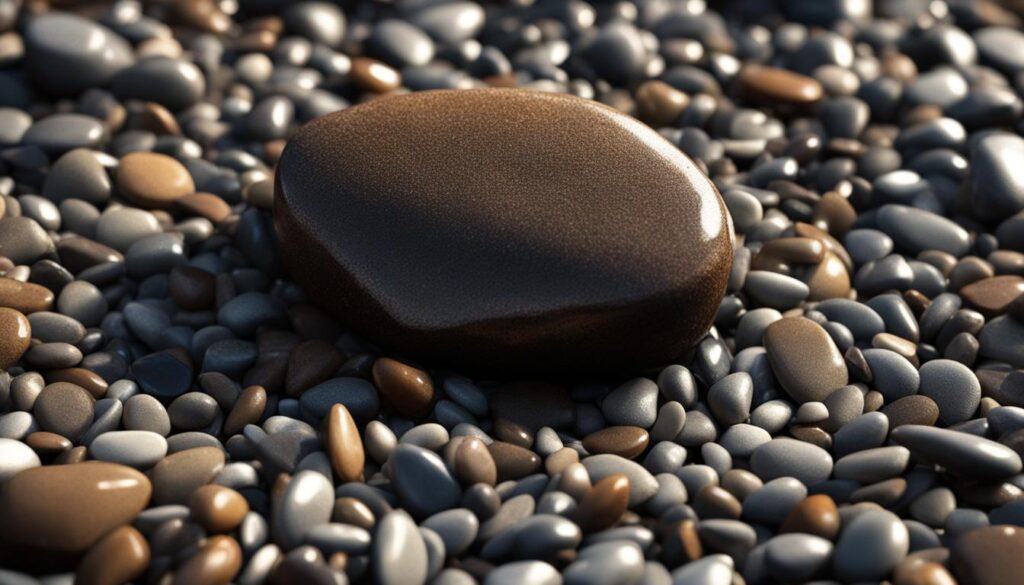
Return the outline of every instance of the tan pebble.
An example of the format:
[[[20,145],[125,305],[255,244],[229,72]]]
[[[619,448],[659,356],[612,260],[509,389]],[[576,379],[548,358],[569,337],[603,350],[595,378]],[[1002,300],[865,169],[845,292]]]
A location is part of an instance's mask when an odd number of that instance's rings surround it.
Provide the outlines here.
[[[644,121],[655,128],[673,126],[689,103],[689,96],[661,80],[650,80],[638,87],[635,93],[635,100],[639,116]]]
[[[579,462],[579,455],[577,451],[568,447],[563,447],[546,458],[544,463],[546,474],[553,476],[563,472],[568,465]]]
[[[231,207],[221,198],[210,193],[202,192],[196,192],[177,199],[174,204],[174,208],[183,214],[205,218],[218,225],[231,214]]]
[[[486,445],[478,437],[466,437],[456,449],[454,461],[454,469],[456,477],[467,487],[477,483],[483,483],[493,486],[497,480],[498,472],[495,461]]]
[[[628,477],[623,474],[613,474],[599,481],[581,500],[574,514],[573,519],[584,532],[596,532],[613,526],[627,509],[630,495],[630,483]]]
[[[201,549],[181,565],[176,572],[172,585],[226,585],[231,582],[241,567],[242,561],[242,554],[240,546],[235,539],[229,536],[218,535],[209,538]]]
[[[8,308],[0,308],[0,370],[6,370],[17,363],[28,348],[31,340],[31,326],[26,316],[19,311]]]
[[[823,89],[820,83],[814,79],[788,70],[755,65],[748,65],[742,69],[737,78],[741,93],[745,94],[750,100],[773,104],[809,104],[819,101],[823,95]]]
[[[209,533],[222,533],[231,531],[238,527],[249,510],[249,505],[245,498],[236,491],[227,487],[218,485],[205,485],[195,490],[189,499],[189,506],[192,518],[203,526]]]
[[[143,474],[129,467],[110,463],[88,462],[71,465],[60,465],[32,468],[21,472],[7,481],[0,499],[0,524],[4,529],[1,539],[15,545],[26,545],[50,551],[69,552],[81,552],[90,548],[106,534],[115,528],[131,523],[148,504],[152,489],[150,482]]]
[[[153,484],[153,499],[155,505],[178,504],[187,505],[192,494],[198,488],[211,482],[223,467],[225,462],[224,452],[218,447],[199,447],[182,451],[169,455],[155,465],[149,473]]]
[[[429,375],[424,371],[390,358],[378,358],[373,366],[372,373],[374,383],[386,401],[390,404],[401,414],[405,416],[420,416],[426,413],[432,404],[434,397],[434,385]]]
[[[258,423],[263,414],[267,401],[267,392],[262,386],[252,385],[242,391],[228,415],[223,426],[224,436],[231,436],[241,432],[246,425]]]
[[[98,374],[90,370],[78,367],[50,370],[45,372],[44,376],[48,384],[63,382],[74,384],[86,390],[93,398],[98,400],[102,398],[106,395],[108,388],[107,382]]]
[[[384,93],[395,90],[401,86],[401,74],[391,67],[378,61],[364,57],[357,57],[352,59],[349,77],[361,89],[375,93]]]
[[[10,278],[0,277],[0,307],[10,308],[27,315],[35,312],[51,310],[54,303],[54,294],[49,289],[36,284],[23,282]]]
[[[115,178],[117,187],[120,194],[134,203],[148,209],[169,208],[176,200],[195,192],[195,185],[189,172],[178,160],[166,155],[149,152],[133,152],[121,158]]]
[[[146,570],[150,560],[150,547],[144,536],[136,529],[130,526],[123,526],[109,533],[93,547],[89,551],[78,565],[75,575],[75,585],[120,585],[133,582]]]
[[[362,478],[365,461],[365,453],[359,429],[349,411],[344,405],[339,403],[333,405],[324,421],[325,442],[333,470],[340,481],[345,482],[358,481]]]
[[[363,528],[371,531],[376,521],[375,516],[368,506],[360,500],[353,497],[343,497],[336,500],[334,506],[331,521],[335,522],[353,525]]]

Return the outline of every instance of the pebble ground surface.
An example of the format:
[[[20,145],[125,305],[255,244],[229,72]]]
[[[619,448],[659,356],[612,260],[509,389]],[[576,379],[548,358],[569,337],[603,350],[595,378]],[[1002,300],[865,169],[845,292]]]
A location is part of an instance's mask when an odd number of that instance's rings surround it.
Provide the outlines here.
[[[1021,582],[1024,571],[1024,127],[1021,120],[1024,61],[1021,3],[955,0],[888,2],[763,2],[516,0],[506,3],[418,0],[335,4],[265,0],[89,3],[0,0],[0,452],[0,584],[261,584],[265,583],[727,585],[856,583],[1002,585]],[[719,187],[736,228],[736,257],[714,326],[686,361],[627,379],[495,383],[384,354],[315,307],[281,270],[271,223],[273,167],[290,133],[307,120],[387,93],[490,85],[574,93],[637,115],[692,157]]]

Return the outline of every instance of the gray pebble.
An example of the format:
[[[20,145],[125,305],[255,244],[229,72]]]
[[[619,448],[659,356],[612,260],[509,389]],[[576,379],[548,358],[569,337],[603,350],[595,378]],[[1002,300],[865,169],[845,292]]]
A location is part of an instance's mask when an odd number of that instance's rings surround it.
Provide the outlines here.
[[[395,510],[383,516],[376,527],[371,553],[371,562],[377,583],[381,585],[419,585],[426,582],[428,574],[428,551],[420,532],[410,516],[402,510]]]
[[[981,398],[981,386],[975,374],[967,367],[955,361],[943,359],[936,359],[923,364],[920,369],[920,393],[934,400],[939,410],[939,420],[947,426],[965,421],[973,417],[978,408]]]
[[[917,394],[920,384],[920,376],[918,371],[907,359],[892,351],[885,349],[872,348],[864,350],[864,355],[873,375],[873,388],[881,393],[885,398],[886,403],[890,403],[907,396]]]
[[[105,204],[111,197],[111,182],[109,174],[100,161],[96,152],[88,149],[73,149],[64,154],[54,162],[44,180],[41,192],[43,196],[56,203],[74,199],[98,205]],[[89,237],[89,234],[74,230],[81,235]],[[66,215],[62,206],[61,211]]]
[[[375,417],[380,407],[380,402],[377,391],[372,384],[361,378],[344,377],[330,379],[311,388],[302,394],[299,400],[302,410],[316,419],[321,419],[327,415],[332,405],[338,403],[344,404],[355,418],[359,420],[367,420]]]
[[[833,565],[836,576],[847,582],[883,580],[909,552],[909,534],[902,521],[893,513],[882,510],[867,510],[860,514],[843,528],[836,545]]]
[[[855,229],[849,231],[845,236],[843,242],[845,247],[856,265],[860,265],[883,258],[891,253],[894,247],[894,241],[884,232],[873,229]]]
[[[951,220],[925,210],[902,205],[883,205],[877,212],[877,222],[881,230],[890,236],[898,247],[914,255],[926,250],[940,250],[958,257],[965,255],[970,250],[970,238],[968,232]]]
[[[697,401],[697,391],[696,382],[691,372],[686,367],[679,365],[671,365],[664,368],[659,374],[657,384],[660,391],[667,399],[679,402],[686,408],[690,407]]]
[[[27,412],[17,411],[5,414],[0,416],[0,438],[22,440],[30,433],[40,430],[38,424],[31,414]]]
[[[43,228],[34,219],[27,217],[6,217],[0,219],[0,251],[15,264],[31,264],[39,260],[53,256],[55,249],[53,242]]]
[[[33,337],[43,342],[58,342],[75,344],[82,340],[86,333],[85,327],[72,317],[48,311],[40,311],[28,315]]]
[[[779,399],[780,400],[771,400],[762,404],[755,408],[751,414],[751,424],[761,428],[773,435],[782,430],[789,422],[793,414],[792,404],[787,401]]]
[[[1002,220],[1024,208],[1024,180],[1018,171],[1024,163],[1024,139],[1014,134],[1002,132],[993,132],[978,138],[972,143],[971,162],[971,208],[974,213],[987,220]]]
[[[214,422],[215,418],[220,414],[220,410],[215,399],[207,394],[199,392],[188,392],[174,399],[168,407],[167,414],[174,428],[184,431],[194,431],[204,429]]]
[[[396,66],[402,67],[410,65],[423,66],[433,60],[435,51],[433,43],[428,35],[414,25],[402,20],[394,19],[386,19],[376,24],[368,41],[369,46],[382,60]]]
[[[807,489],[803,483],[791,477],[779,477],[768,482],[748,495],[743,501],[742,518],[747,521],[768,526],[779,526],[791,510],[807,497]]]
[[[834,467],[834,474],[837,479],[851,479],[863,484],[874,483],[894,477],[903,473],[909,464],[910,453],[906,448],[898,446],[889,446],[869,449],[847,455],[837,460]]]
[[[557,570],[549,564],[541,561],[518,561],[501,565],[487,574],[484,585],[559,585],[563,582],[561,576]]]
[[[414,516],[423,518],[457,506],[462,494],[458,484],[437,455],[420,447],[401,443],[392,453],[388,463],[394,489],[403,504]]]
[[[293,476],[274,505],[272,527],[275,542],[285,550],[289,550],[303,543],[307,533],[313,528],[329,522],[334,504],[334,489],[329,479],[314,471],[301,471]],[[378,529],[383,532],[383,526]]]
[[[205,77],[200,69],[190,62],[164,57],[151,57],[140,61],[128,68],[121,70],[112,80],[111,89],[120,100],[139,100],[159,103],[172,111],[180,111],[193,105],[201,99],[206,89]]]
[[[456,508],[437,513],[423,521],[421,526],[432,530],[440,536],[449,555],[457,557],[467,550],[475,540],[480,527],[479,518],[466,508]]]
[[[652,475],[639,464],[619,456],[611,454],[601,454],[585,458],[581,462],[588,472],[592,482],[596,483],[608,476],[617,473],[624,473],[630,481],[630,491],[629,505],[633,506],[641,504],[654,495],[658,488],[657,482]]]
[[[772,439],[771,434],[763,428],[749,424],[738,424],[727,428],[717,442],[726,449],[733,458],[746,459],[759,447]]]
[[[869,340],[877,334],[885,331],[885,324],[881,317],[867,305],[846,299],[829,299],[816,305],[815,309],[823,314],[831,321],[836,321],[846,326],[857,340]]]
[[[625,425],[649,428],[654,425],[657,416],[658,386],[651,380],[644,378],[636,378],[623,384],[607,395],[602,403],[602,413],[610,425]]]
[[[315,547],[327,556],[340,552],[350,555],[360,555],[365,553],[370,549],[371,535],[367,530],[350,524],[328,523],[312,527],[305,535],[305,543]]]
[[[708,393],[708,404],[714,414],[717,421],[724,426],[729,426],[746,421],[750,414],[750,409],[753,396],[753,383],[750,375],[745,372],[736,372],[721,379],[712,386]]]
[[[778,535],[768,540],[765,546],[765,567],[771,575],[783,582],[803,582],[820,573],[822,568],[830,561],[833,551],[833,544],[829,541],[814,535],[794,533]]]
[[[161,233],[161,228],[155,216],[147,211],[141,209],[121,207],[117,208],[109,208],[100,215],[95,227],[96,241],[125,253],[134,243],[145,237]]]
[[[106,141],[108,134],[101,122],[95,118],[79,114],[67,113],[58,113],[36,121],[25,133],[22,139],[22,145],[36,146],[51,155],[59,155],[77,148],[96,148],[100,146]]]
[[[807,486],[828,479],[832,471],[833,463],[832,458],[827,451],[811,444],[783,437],[774,439],[756,449],[751,456],[750,462],[752,471],[764,481],[787,476],[795,477]]]
[[[0,484],[26,469],[40,466],[41,462],[37,454],[23,442],[10,438],[0,438]]]
[[[640,547],[634,542],[613,541],[594,544],[583,548],[577,556],[575,561],[565,568],[562,576],[566,585],[613,585],[623,583],[640,583],[644,573],[644,554]]]
[[[978,480],[996,480],[1005,479],[1019,473],[1022,468],[1021,459],[1017,453],[1008,447],[982,437],[952,430],[920,425],[904,425],[892,430],[891,437],[894,441],[908,448],[915,458],[945,467],[948,472],[965,477]]]
[[[95,438],[89,445],[89,452],[91,457],[99,460],[126,465],[140,469],[148,469],[164,458],[167,452],[167,442],[164,437],[156,433],[148,431],[125,430],[104,433]]]
[[[743,289],[756,301],[761,305],[781,310],[791,309],[807,298],[810,292],[806,284],[792,277],[777,273],[767,271],[751,270],[747,275]]]

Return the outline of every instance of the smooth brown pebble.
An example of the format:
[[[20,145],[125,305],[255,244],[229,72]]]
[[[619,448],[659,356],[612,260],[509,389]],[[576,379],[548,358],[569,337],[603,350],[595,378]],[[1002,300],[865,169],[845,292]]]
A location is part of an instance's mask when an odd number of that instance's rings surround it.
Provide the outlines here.
[[[711,519],[739,519],[742,512],[742,504],[729,492],[717,485],[707,485],[699,491],[691,503],[694,510],[702,520]]]
[[[108,383],[98,374],[90,370],[79,367],[72,367],[45,371],[44,378],[48,384],[63,382],[74,384],[84,389],[94,398],[98,400],[102,398],[106,395],[108,388]]]
[[[819,101],[823,95],[823,88],[817,80],[788,70],[757,65],[747,65],[742,69],[737,77],[740,90],[748,99],[759,102],[773,104],[809,104]]]
[[[54,303],[54,293],[43,286],[31,283],[24,283],[10,278],[0,277],[0,306],[16,310],[27,315],[35,312],[51,310]]]
[[[506,419],[498,418],[493,421],[491,434],[495,439],[511,443],[528,449],[532,447],[534,440],[534,435],[530,429],[522,425]]]
[[[210,193],[198,192],[186,195],[180,198],[175,201],[175,207],[184,214],[206,218],[214,224],[220,223],[229,217],[231,213],[231,207],[221,198]]]
[[[357,57],[352,59],[349,74],[349,78],[361,89],[375,93],[384,93],[395,90],[401,86],[401,76],[398,71],[383,63],[366,57]]]
[[[236,540],[230,536],[218,535],[208,539],[202,548],[180,566],[175,573],[172,585],[226,585],[231,582],[242,566],[242,551]]]
[[[146,209],[169,208],[177,200],[196,191],[195,185],[187,168],[171,156],[150,152],[134,152],[121,157],[115,177],[116,186],[120,194],[134,203]]]
[[[132,526],[122,526],[109,533],[93,547],[89,551],[78,565],[75,575],[75,585],[122,585],[133,582],[144,573],[150,562],[150,547],[144,536]]]
[[[618,473],[606,477],[595,484],[592,488],[582,499],[573,515],[573,519],[584,532],[597,532],[613,526],[628,508],[630,489],[630,482],[626,475]]]
[[[242,391],[232,407],[223,425],[223,434],[228,437],[239,433],[246,425],[258,423],[264,412],[267,402],[267,392],[262,386],[254,385],[247,387]]]
[[[1003,275],[986,278],[967,285],[960,289],[958,293],[967,303],[989,318],[1005,313],[1009,304],[1024,292],[1024,277],[1013,275]]]
[[[25,443],[40,455],[45,456],[62,453],[71,449],[72,445],[71,441],[60,435],[51,432],[41,431],[30,433],[25,439]]]
[[[331,521],[341,523],[357,526],[371,531],[376,522],[375,516],[368,506],[360,500],[353,497],[343,497],[336,500],[333,508]]]
[[[486,447],[493,458],[497,473],[497,483],[512,479],[518,479],[537,472],[541,465],[540,457],[532,451],[516,445],[500,441],[495,441]]]
[[[644,121],[655,128],[661,128],[667,126],[673,126],[689,103],[689,96],[681,91],[660,80],[652,80],[644,83],[637,88],[634,96],[639,116]]]
[[[831,337],[820,325],[805,317],[787,317],[769,324],[764,333],[764,344],[771,367],[779,382],[789,395],[799,403],[824,400],[831,392],[847,384],[848,372],[843,358]]]
[[[649,441],[649,435],[647,431],[639,427],[631,426],[612,426],[597,431],[586,436],[583,440],[583,446],[590,454],[601,454],[608,453],[631,459],[637,457],[647,448]]]
[[[840,518],[837,506],[830,496],[823,494],[816,494],[806,498],[790,511],[779,528],[779,533],[804,533],[814,535],[831,541],[835,539],[839,532],[840,524]]]
[[[31,340],[31,326],[26,316],[19,311],[13,309],[0,307],[0,370],[7,370],[17,363],[28,348]]]
[[[238,527],[249,510],[249,505],[245,498],[235,490],[224,486],[210,484],[202,486],[194,491],[189,500],[189,508],[193,519],[200,524],[210,533],[222,533],[231,531]]]
[[[374,383],[380,392],[383,398],[401,414],[410,417],[421,416],[429,410],[434,398],[434,385],[429,375],[424,371],[390,358],[380,358],[375,361],[372,370],[372,375]]]
[[[362,477],[365,460],[364,446],[360,436],[359,429],[349,411],[343,404],[333,404],[324,421],[324,440],[330,459],[332,467],[338,480],[345,482],[359,481]]]
[[[56,382],[45,386],[35,401],[33,413],[42,430],[59,434],[74,442],[86,431],[93,422],[94,398],[85,390],[79,386],[65,382]]]
[[[454,471],[457,478],[467,487],[477,483],[482,483],[493,486],[497,482],[498,472],[495,461],[486,445],[478,437],[467,437],[456,449],[454,460]]]
[[[178,504],[187,505],[192,494],[198,488],[211,482],[223,467],[225,462],[224,452],[218,447],[197,447],[172,454],[159,461],[149,473],[153,484],[153,499],[155,505]]]
[[[150,501],[151,482],[141,473],[129,467],[110,463],[86,462],[81,464],[46,466],[24,470],[7,481],[0,497],[0,526],[4,527],[0,539],[16,545],[26,545],[48,551],[79,552],[89,549],[101,538],[115,528],[131,523]]]
[[[880,411],[888,417],[890,432],[897,427],[908,424],[933,426],[938,419],[939,411],[937,404],[929,397],[917,394],[903,397],[882,407]]]
[[[996,525],[971,530],[957,537],[951,547],[951,565],[960,585],[1006,585],[1020,582],[1021,575],[1024,575],[1024,528],[1005,525]]]

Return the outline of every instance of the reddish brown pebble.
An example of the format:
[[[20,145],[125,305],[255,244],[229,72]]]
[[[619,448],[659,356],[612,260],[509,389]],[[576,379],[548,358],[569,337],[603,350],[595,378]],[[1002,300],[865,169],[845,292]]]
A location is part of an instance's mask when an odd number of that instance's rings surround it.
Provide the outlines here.
[[[31,326],[26,316],[17,310],[6,308],[0,308],[0,370],[6,370],[18,362],[21,357],[28,348],[31,340]]]
[[[961,585],[1007,585],[1011,583],[1019,583],[1024,572],[1024,528],[1004,525],[997,525],[970,530],[956,538],[951,547],[951,561],[954,574]]]
[[[133,582],[144,573],[150,562],[150,547],[144,536],[136,529],[130,526],[122,526],[109,533],[93,546],[78,565],[75,575],[75,585],[120,585]]]
[[[45,371],[44,378],[48,384],[59,382],[65,382],[77,385],[84,389],[97,400],[102,398],[106,395],[108,388],[108,384],[99,374],[81,367],[72,367]]]
[[[307,389],[332,377],[343,363],[343,355],[330,343],[315,338],[301,343],[293,349],[289,357],[285,382],[286,393],[295,398]]]
[[[820,83],[814,79],[788,70],[755,65],[748,65],[742,69],[737,78],[740,90],[748,99],[764,103],[775,104],[809,104],[819,101],[823,95],[823,89]]]
[[[683,520],[671,528],[666,538],[664,556],[670,566],[681,565],[702,558],[704,551],[697,529],[697,523],[693,520]]]
[[[115,528],[132,522],[150,500],[151,483],[143,474],[126,466],[97,462],[88,462],[72,465],[61,465],[33,468],[20,472],[5,483],[0,499],[0,526],[4,527],[0,538],[11,544],[26,545],[49,551],[78,552],[87,550],[106,534]]]
[[[506,419],[498,418],[493,421],[493,425],[491,433],[495,439],[515,444],[522,447],[527,448],[532,447],[534,440],[534,436],[531,430],[524,426]]]
[[[642,428],[633,426],[611,426],[590,434],[583,439],[583,446],[590,454],[598,454],[609,453],[630,459],[637,457],[647,448],[649,441],[649,433]]]
[[[223,429],[224,434],[229,437],[238,433],[247,425],[257,423],[263,415],[267,402],[267,394],[265,389],[258,385],[252,385],[243,390],[226,418]]]
[[[60,435],[50,432],[38,431],[30,434],[25,438],[25,443],[41,456],[47,456],[62,453],[71,449],[72,445],[71,441]]]
[[[794,275],[807,284],[810,290],[808,300],[817,301],[833,298],[848,298],[851,288],[851,281],[849,273],[846,267],[838,256],[831,252],[827,252],[821,262],[815,265],[800,267],[796,270]]]
[[[702,520],[709,519],[739,519],[742,511],[742,504],[731,493],[716,485],[708,485],[701,489],[691,503],[694,510]]]
[[[398,71],[383,63],[366,57],[357,57],[352,59],[349,78],[361,89],[375,93],[384,93],[395,90],[401,86],[401,76]]]
[[[939,409],[933,399],[923,395],[911,395],[899,399],[882,407],[880,411],[888,417],[890,431],[900,426],[909,424],[933,426],[938,419]]]
[[[639,117],[654,128],[673,126],[689,103],[689,97],[683,92],[660,80],[650,80],[638,87],[635,93],[635,99]]]
[[[0,277],[0,306],[16,310],[27,315],[35,312],[51,310],[54,302],[54,294],[48,289],[39,285],[21,282],[10,278]]]
[[[216,224],[220,223],[226,219],[231,213],[231,208],[223,199],[213,194],[202,192],[197,192],[182,197],[176,200],[174,204],[175,208],[184,214],[202,217],[207,219]]]
[[[169,455],[155,465],[149,473],[153,484],[153,499],[155,505],[178,504],[186,505],[196,489],[211,482],[224,465],[225,461],[224,451],[216,447],[197,447]]]
[[[290,140],[277,168],[274,216],[286,268],[317,303],[385,349],[425,361],[491,372],[614,370],[663,365],[681,358],[709,330],[725,288],[733,250],[726,209],[712,182],[686,156],[649,127],[602,104],[567,95],[521,90],[476,89],[422,92],[376,100],[319,118],[301,128]]]
[[[348,524],[371,530],[375,524],[376,520],[374,514],[367,505],[357,498],[351,497],[343,497],[336,500],[332,513],[331,521]]]
[[[597,532],[613,526],[620,518],[627,509],[630,495],[630,482],[626,475],[620,473],[608,476],[596,483],[593,487],[582,499],[573,515],[573,519],[584,532]]]
[[[894,585],[958,585],[957,582],[943,565],[935,562],[919,562],[901,570],[899,566],[894,573]]]
[[[499,441],[495,441],[486,447],[494,461],[497,472],[497,483],[512,479],[518,479],[537,472],[540,468],[541,462],[539,456],[532,451],[513,444]]]
[[[210,533],[222,533],[231,531],[238,527],[249,510],[249,506],[245,498],[235,490],[219,485],[205,485],[194,491],[189,500],[189,506],[192,519],[199,523]]]
[[[204,270],[188,266],[178,266],[170,271],[168,286],[171,297],[179,307],[186,310],[193,311],[205,310],[213,307],[216,283],[216,279],[214,275]]]
[[[115,179],[117,188],[120,194],[135,204],[148,209],[170,208],[173,203],[183,197],[195,192],[195,186],[189,171],[177,160],[167,155],[149,152],[133,152],[121,158]]]
[[[372,374],[374,383],[384,399],[402,415],[412,417],[421,416],[428,411],[433,402],[434,396],[434,385],[429,375],[424,371],[414,367],[390,358],[379,358],[373,365]]]
[[[1024,293],[1024,277],[1013,275],[1003,275],[982,279],[967,285],[959,290],[960,296],[970,305],[989,318],[1000,315],[1006,311],[1011,302]]]
[[[481,483],[494,486],[497,481],[497,468],[493,457],[485,444],[478,437],[468,437],[461,442],[456,450],[454,460],[454,469],[456,477],[466,486]]]
[[[363,475],[363,469],[365,462],[365,454],[363,444],[359,433],[359,429],[349,411],[344,405],[339,403],[333,405],[324,421],[324,428],[325,442],[333,470],[338,479],[343,482],[359,481]]]
[[[231,582],[242,566],[242,551],[236,540],[230,536],[218,535],[208,539],[203,547],[180,566],[176,572],[171,585],[226,585]]]
[[[839,533],[840,523],[840,517],[836,504],[829,495],[817,494],[806,498],[790,511],[780,526],[779,533],[806,533],[830,540],[834,540]]]

